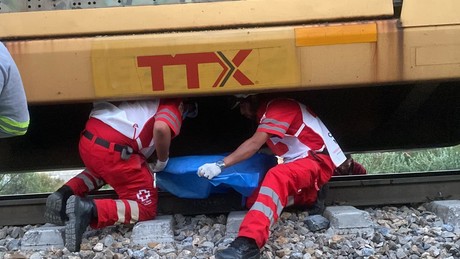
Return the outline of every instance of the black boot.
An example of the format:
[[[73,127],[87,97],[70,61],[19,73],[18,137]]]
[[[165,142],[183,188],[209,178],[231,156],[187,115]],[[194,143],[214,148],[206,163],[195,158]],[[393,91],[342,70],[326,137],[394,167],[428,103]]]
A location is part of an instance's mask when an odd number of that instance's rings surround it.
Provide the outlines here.
[[[308,208],[307,211],[309,215],[322,215],[325,209],[325,202],[327,194],[329,189],[329,185],[327,184],[326,184],[322,186],[318,192],[317,197],[317,199],[315,203],[312,207]]]
[[[97,210],[93,200],[91,199],[79,197],[73,195],[68,199],[66,208],[66,212],[69,219],[66,223],[65,230],[65,246],[69,251],[74,252],[79,252],[81,243],[83,235],[90,223],[93,218],[94,220],[97,216]]]
[[[64,185],[55,192],[51,194],[47,197],[45,212],[44,218],[47,223],[58,225],[64,225],[65,221],[68,220],[66,213],[66,203],[69,197],[74,194],[71,188],[66,185]]]
[[[221,250],[216,253],[216,259],[260,259],[260,251],[254,239],[245,237],[237,237],[230,245],[227,249]]]

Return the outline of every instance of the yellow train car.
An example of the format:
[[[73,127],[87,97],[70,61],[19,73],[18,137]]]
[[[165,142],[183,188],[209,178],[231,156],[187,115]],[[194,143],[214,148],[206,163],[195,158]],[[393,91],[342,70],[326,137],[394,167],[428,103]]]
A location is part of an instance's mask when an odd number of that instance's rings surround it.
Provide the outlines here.
[[[172,151],[173,155],[204,154],[230,151],[252,132],[252,125],[228,107],[226,100],[235,93],[260,93],[293,97],[312,106],[334,133],[346,152],[420,148],[460,144],[460,15],[460,2],[453,0],[348,0],[344,1],[322,0],[288,0],[190,1],[102,0],[84,1],[62,0],[2,0],[0,4],[0,39],[11,52],[21,71],[31,112],[30,132],[24,137],[0,141],[0,170],[11,171],[77,167],[81,165],[78,155],[77,142],[93,101],[180,97],[194,98],[200,104],[200,116],[184,124],[183,134],[176,139]]]

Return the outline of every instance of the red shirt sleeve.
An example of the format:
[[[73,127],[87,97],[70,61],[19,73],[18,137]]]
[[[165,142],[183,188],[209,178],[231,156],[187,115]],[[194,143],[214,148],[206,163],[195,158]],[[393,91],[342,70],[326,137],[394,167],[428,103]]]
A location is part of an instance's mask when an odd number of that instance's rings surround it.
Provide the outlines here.
[[[264,132],[283,138],[286,133],[290,127],[295,118],[299,113],[300,109],[298,103],[292,100],[286,99],[278,99],[272,101],[267,104],[265,113],[261,118],[257,131]]]
[[[181,109],[182,107],[182,101],[178,99],[162,99],[160,102],[157,113],[155,115],[155,120],[162,121],[166,123],[170,128],[172,132],[172,137],[176,137],[180,132],[182,121]]]

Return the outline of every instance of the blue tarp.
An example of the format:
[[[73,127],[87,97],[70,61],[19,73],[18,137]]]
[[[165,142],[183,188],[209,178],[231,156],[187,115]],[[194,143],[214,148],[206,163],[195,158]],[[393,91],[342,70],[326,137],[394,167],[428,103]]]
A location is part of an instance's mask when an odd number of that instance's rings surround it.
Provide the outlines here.
[[[276,157],[260,153],[258,153],[250,158],[235,165],[224,169],[222,173],[211,180],[197,176],[197,171],[198,167],[206,163],[214,162],[224,158],[225,155],[187,156],[170,158],[167,166],[163,172],[157,173],[157,186],[161,189],[167,191],[180,198],[206,198],[213,193],[224,193],[232,189],[240,193],[244,196],[249,196],[263,178],[268,169],[276,165]]]

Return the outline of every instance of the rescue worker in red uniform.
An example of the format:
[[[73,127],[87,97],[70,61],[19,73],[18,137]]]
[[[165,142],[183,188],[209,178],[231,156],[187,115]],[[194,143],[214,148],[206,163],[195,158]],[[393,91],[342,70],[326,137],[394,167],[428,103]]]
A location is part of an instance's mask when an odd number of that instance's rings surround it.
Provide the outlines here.
[[[284,208],[291,205],[313,205],[317,198],[318,190],[328,182],[337,167],[346,161],[346,157],[333,137],[319,118],[303,104],[291,99],[259,100],[258,96],[251,95],[240,101],[240,113],[250,119],[255,119],[260,123],[254,135],[245,141],[233,152],[220,161],[205,164],[198,168],[197,175],[211,179],[218,175],[227,167],[249,158],[253,155],[266,143],[273,153],[283,158],[284,162],[273,167],[266,174],[259,188],[248,198],[247,202],[250,209],[241,224],[237,238],[231,243],[229,247],[216,253],[216,258],[220,259],[235,258],[260,258],[260,250],[268,240],[270,227],[275,224]]]
[[[65,246],[72,252],[79,251],[83,234],[89,225],[94,228],[101,228],[116,224],[130,224],[140,221],[153,219],[156,215],[157,207],[157,189],[155,185],[155,173],[163,170],[168,162],[171,139],[179,134],[183,118],[196,116],[197,110],[196,105],[185,104],[180,99],[164,99],[160,100],[136,101],[121,102],[118,106],[108,102],[96,102],[80,138],[79,147],[80,155],[86,167],[80,174],[71,179],[63,186],[47,198],[45,217],[47,222],[59,225],[65,224]],[[89,199],[85,197],[89,192],[99,188],[108,183],[118,195],[118,199]],[[155,152],[156,162],[151,164],[147,163],[147,158],[151,157]]]

